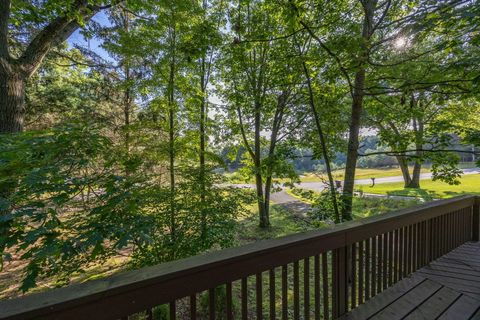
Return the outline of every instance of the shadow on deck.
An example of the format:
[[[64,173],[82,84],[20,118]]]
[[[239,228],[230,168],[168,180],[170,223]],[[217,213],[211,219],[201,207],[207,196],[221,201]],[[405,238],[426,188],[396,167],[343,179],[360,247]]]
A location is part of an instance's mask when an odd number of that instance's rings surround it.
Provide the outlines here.
[[[445,320],[480,319],[480,242],[468,242],[427,265],[383,292],[375,296],[370,300],[354,309],[340,319],[344,320],[387,319],[391,320],[404,319],[440,319]]]

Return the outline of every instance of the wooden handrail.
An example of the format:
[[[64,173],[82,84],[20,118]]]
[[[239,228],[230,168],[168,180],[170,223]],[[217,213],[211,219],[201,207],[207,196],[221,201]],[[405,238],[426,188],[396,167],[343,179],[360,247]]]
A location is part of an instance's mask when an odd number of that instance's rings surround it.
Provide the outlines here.
[[[348,249],[350,245],[393,230],[432,219],[450,213],[470,207],[472,208],[472,239],[478,241],[479,219],[479,198],[467,195],[433,202],[376,216],[340,224],[333,227],[284,237],[277,239],[261,241],[241,247],[232,248],[127,272],[109,277],[0,302],[0,319],[116,319],[184,297],[236,280],[329,251],[333,252],[334,264],[338,267],[335,292],[337,299],[334,303],[334,314],[339,315],[343,313],[349,300],[345,293]]]

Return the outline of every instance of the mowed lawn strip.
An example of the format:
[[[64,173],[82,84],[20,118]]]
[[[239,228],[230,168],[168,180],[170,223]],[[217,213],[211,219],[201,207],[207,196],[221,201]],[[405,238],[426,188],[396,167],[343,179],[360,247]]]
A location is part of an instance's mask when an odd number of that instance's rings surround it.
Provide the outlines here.
[[[368,193],[391,195],[409,196],[420,197],[427,200],[434,198],[448,198],[466,194],[480,194],[480,174],[472,174],[470,175],[465,175],[461,177],[459,185],[450,185],[444,182],[427,179],[420,181],[420,189],[406,188],[403,187],[403,182],[377,184],[373,187],[362,187],[363,192]]]

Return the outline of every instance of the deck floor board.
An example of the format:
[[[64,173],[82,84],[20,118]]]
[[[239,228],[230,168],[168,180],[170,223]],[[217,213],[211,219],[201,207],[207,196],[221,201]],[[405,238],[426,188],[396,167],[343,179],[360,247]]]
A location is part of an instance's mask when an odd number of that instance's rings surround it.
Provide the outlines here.
[[[419,319],[426,320],[434,319],[445,320],[452,319],[465,320],[480,319],[480,242],[469,242],[457,248],[415,272],[411,275],[351,311],[340,319],[345,320],[371,319],[376,320],[415,320]]]

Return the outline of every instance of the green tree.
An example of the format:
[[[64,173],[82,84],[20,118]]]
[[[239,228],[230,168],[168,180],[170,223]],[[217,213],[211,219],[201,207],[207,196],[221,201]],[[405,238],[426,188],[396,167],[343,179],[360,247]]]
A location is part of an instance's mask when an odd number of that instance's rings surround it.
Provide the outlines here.
[[[94,14],[107,7],[112,6],[101,1],[87,1],[79,0],[66,2],[60,1],[42,1],[34,3],[19,1],[15,1],[13,7],[11,0],[0,1],[0,133],[12,133],[22,131],[24,126],[25,106],[25,89],[27,80],[31,77],[40,66],[47,54],[57,45],[69,38],[71,34],[87,22]]]

